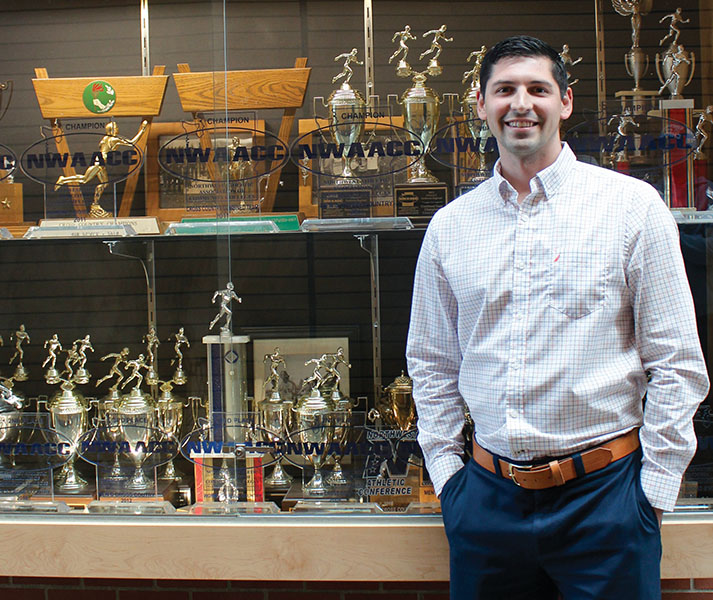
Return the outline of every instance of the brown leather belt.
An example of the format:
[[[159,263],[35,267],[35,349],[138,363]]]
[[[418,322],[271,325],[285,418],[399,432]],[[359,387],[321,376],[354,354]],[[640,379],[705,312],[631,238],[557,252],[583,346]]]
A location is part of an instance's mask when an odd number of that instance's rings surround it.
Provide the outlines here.
[[[495,459],[499,462],[500,474],[504,477],[512,480],[516,485],[528,489],[538,490],[563,485],[578,476],[573,456],[534,466],[515,465],[501,459],[497,459],[489,452],[477,444],[474,439],[473,444],[473,458],[481,466],[492,473],[497,474],[495,466]],[[589,473],[596,471],[634,452],[639,446],[638,428],[630,432],[594,448],[582,451],[580,455],[584,472]]]

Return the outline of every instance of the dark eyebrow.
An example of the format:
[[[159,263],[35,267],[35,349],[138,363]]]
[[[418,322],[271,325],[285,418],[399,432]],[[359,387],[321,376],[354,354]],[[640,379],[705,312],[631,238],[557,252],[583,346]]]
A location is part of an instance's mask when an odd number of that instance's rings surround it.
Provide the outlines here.
[[[554,84],[546,80],[534,80],[526,82],[528,86],[534,85],[546,87],[550,88],[554,88]],[[515,82],[508,80],[496,80],[491,84],[496,86],[499,85],[513,85]]]

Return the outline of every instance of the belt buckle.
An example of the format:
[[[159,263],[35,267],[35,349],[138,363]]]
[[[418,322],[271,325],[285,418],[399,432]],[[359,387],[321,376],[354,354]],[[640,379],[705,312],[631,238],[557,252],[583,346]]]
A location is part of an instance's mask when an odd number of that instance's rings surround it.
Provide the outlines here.
[[[528,471],[533,469],[535,467],[532,465],[515,465],[511,463],[508,463],[508,475],[513,482],[519,487],[523,487],[522,486],[515,477],[516,474],[513,469],[516,469],[520,471]]]

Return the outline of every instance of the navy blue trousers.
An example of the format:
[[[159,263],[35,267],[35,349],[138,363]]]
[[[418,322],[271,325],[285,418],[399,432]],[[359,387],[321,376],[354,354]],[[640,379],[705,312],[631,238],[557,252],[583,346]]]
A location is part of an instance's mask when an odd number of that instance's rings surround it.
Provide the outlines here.
[[[563,600],[660,600],[660,572],[661,542],[657,518],[640,485],[641,454],[640,450],[597,471],[571,481],[563,486],[542,490],[527,490],[500,476],[490,473],[471,460],[447,482],[441,495],[443,517],[450,548],[450,600],[556,600],[560,593]]]

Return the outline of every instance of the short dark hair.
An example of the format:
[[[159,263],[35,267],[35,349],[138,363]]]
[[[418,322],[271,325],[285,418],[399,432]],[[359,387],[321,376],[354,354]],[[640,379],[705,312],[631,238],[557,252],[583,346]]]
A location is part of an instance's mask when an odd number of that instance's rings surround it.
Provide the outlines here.
[[[479,77],[481,93],[485,94],[486,85],[492,74],[493,66],[503,58],[519,56],[528,57],[542,57],[549,58],[552,63],[552,74],[560,90],[561,97],[565,96],[568,86],[568,77],[564,63],[559,54],[553,47],[537,38],[524,35],[520,35],[507,38],[499,42],[488,50],[484,57]]]

